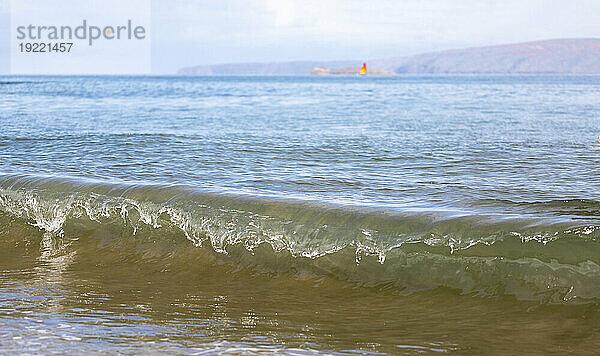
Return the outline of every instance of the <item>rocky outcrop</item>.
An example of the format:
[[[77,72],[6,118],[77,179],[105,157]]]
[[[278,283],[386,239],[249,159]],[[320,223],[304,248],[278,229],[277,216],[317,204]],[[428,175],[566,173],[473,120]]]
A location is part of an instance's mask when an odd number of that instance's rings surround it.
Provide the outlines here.
[[[319,66],[315,66],[308,74],[315,75],[345,75],[358,74],[361,68],[362,67],[350,67],[337,69],[333,69]],[[381,69],[367,69],[367,74],[372,75],[392,75],[396,74],[395,72]]]

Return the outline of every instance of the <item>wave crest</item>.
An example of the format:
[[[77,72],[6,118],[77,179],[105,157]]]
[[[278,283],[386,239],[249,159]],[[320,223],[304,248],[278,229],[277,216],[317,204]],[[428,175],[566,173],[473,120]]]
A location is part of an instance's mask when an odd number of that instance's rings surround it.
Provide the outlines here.
[[[187,239],[196,248],[207,251],[219,261],[267,273],[285,273],[301,278],[324,276],[350,281],[361,286],[391,289],[403,294],[442,287],[454,288],[462,293],[485,296],[511,295],[521,299],[560,303],[600,301],[600,265],[599,226],[570,221],[483,215],[453,215],[436,212],[399,212],[278,199],[259,198],[202,192],[187,187],[146,185],[122,185],[52,178],[5,176],[0,178],[0,215],[35,227],[58,238],[69,238],[90,231],[115,245],[111,253],[138,254],[140,264],[152,243],[180,244]],[[119,251],[118,240],[143,238],[136,251]]]

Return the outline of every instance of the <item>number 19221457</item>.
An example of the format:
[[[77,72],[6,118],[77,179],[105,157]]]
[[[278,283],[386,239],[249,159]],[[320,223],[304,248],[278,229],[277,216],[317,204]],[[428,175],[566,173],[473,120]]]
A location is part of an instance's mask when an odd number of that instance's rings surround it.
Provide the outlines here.
[[[49,53],[53,52],[62,53],[67,53],[71,50],[73,43],[54,43],[50,42],[46,43],[42,42],[35,42],[31,43],[19,43],[20,52],[42,53],[46,52]]]

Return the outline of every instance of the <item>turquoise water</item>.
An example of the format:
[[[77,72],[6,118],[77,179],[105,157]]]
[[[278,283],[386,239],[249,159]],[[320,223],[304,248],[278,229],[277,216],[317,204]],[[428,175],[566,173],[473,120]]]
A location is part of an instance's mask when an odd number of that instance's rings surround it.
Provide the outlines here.
[[[0,321],[3,331],[0,350],[50,353],[81,352],[365,353],[476,352],[595,352],[600,334],[600,151],[588,148],[600,145],[600,76],[478,76],[306,77],[0,77]]]

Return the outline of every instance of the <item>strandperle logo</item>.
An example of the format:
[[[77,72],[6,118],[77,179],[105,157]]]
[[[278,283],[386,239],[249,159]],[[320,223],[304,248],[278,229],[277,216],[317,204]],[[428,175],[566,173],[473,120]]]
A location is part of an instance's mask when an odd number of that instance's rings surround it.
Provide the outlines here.
[[[90,47],[96,40],[142,40],[146,38],[146,29],[142,26],[134,26],[132,20],[128,20],[126,25],[114,26],[88,26],[87,20],[83,20],[82,25],[74,27],[70,26],[40,26],[36,25],[20,26],[16,28],[18,40],[35,40],[39,41],[68,40],[76,39],[83,40],[87,40]]]

